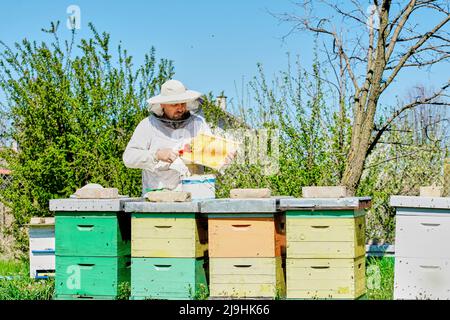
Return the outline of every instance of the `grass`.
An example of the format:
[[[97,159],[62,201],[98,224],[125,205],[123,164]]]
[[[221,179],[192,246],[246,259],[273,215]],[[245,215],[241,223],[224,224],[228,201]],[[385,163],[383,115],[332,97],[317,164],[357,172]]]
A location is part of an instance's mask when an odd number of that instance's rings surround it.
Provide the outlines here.
[[[20,273],[25,269],[27,268],[26,263],[26,262],[21,261],[1,260],[0,261],[0,276],[11,276],[16,275]]]
[[[394,257],[385,257],[381,258],[375,257],[368,257],[366,261],[366,275],[367,295],[367,299],[372,300],[393,300],[394,275]]]
[[[0,276],[7,277],[10,279],[0,278],[0,300],[52,300],[54,293],[54,279],[47,279],[37,280],[29,277],[29,268],[28,261],[20,261],[0,260]],[[393,300],[394,271],[394,258],[386,258],[367,257],[366,264],[367,299],[372,300]],[[130,283],[126,282],[119,285],[119,293],[118,300],[128,300],[131,292]],[[208,293],[207,288],[200,288],[193,298],[197,300],[202,300],[207,299]]]
[[[27,261],[20,261],[0,260],[0,276],[4,276],[0,280],[0,300],[50,300],[53,298],[54,290],[54,279],[47,279],[37,280],[29,277],[29,266]]]

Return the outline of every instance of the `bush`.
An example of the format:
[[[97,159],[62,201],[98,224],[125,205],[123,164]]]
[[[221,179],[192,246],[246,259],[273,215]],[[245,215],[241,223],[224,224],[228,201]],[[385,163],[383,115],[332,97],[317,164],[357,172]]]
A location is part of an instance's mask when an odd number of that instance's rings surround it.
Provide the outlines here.
[[[81,39],[77,47],[79,54],[74,55],[75,32],[70,41],[65,41],[63,47],[58,36],[58,23],[52,23],[48,33],[54,38],[50,44],[31,42],[25,38],[21,43],[16,43],[13,50],[1,42],[4,51],[0,53],[0,87],[6,96],[7,105],[3,105],[3,115],[10,124],[8,130],[2,128],[0,135],[3,140],[18,142],[18,151],[4,149],[0,151],[0,158],[4,158],[13,173],[13,181],[8,188],[0,190],[0,200],[12,209],[15,219],[14,234],[22,250],[26,249],[26,233],[20,231],[20,227],[29,221],[31,216],[49,216],[48,204],[50,199],[68,197],[77,189],[88,183],[99,183],[106,187],[117,187],[122,195],[139,196],[141,191],[141,171],[127,169],[122,163],[122,154],[136,126],[148,113],[145,100],[154,94],[165,81],[173,75],[172,62],[164,59],[156,62],[154,47],[145,56],[144,63],[139,66],[133,66],[132,58],[120,45],[112,57],[108,33],[99,34],[91,23],[89,26],[93,35],[88,39]]]

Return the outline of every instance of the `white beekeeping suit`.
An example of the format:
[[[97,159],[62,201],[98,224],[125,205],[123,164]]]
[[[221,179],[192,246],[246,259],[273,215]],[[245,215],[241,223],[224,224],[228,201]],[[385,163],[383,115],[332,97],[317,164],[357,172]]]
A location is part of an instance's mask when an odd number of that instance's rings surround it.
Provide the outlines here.
[[[142,169],[142,195],[150,191],[161,189],[179,190],[181,187],[181,179],[183,175],[195,174],[199,174],[203,173],[203,167],[198,165],[192,164],[185,165],[179,157],[172,163],[157,160],[156,156],[156,152],[160,149],[170,148],[176,152],[183,148],[184,144],[201,132],[203,132],[211,134],[211,129],[203,118],[190,112],[198,107],[198,100],[200,93],[188,90],[178,81],[174,80],[170,80],[161,87],[161,94],[148,100],[151,112],[150,116],[141,121],[135,130],[127,146],[123,155],[123,160],[126,167]],[[163,113],[160,103],[176,103],[179,102],[186,102],[189,114],[182,120],[169,120],[162,117]]]

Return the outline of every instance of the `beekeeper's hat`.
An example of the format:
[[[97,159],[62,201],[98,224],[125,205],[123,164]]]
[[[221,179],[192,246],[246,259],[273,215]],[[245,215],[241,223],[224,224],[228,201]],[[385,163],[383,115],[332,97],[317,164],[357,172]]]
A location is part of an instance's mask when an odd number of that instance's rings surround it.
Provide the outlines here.
[[[163,114],[161,104],[167,104],[186,103],[188,111],[193,111],[199,107],[200,101],[201,93],[193,90],[188,90],[180,81],[176,80],[168,80],[161,86],[161,90],[160,94],[153,97],[147,100],[149,106],[149,110],[159,116]]]

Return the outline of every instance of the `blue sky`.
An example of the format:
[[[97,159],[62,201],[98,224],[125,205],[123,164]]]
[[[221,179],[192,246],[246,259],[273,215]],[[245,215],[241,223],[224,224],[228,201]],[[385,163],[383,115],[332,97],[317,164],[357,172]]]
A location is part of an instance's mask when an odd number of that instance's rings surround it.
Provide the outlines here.
[[[30,1],[3,1],[0,7],[0,40],[10,45],[26,37],[31,40],[49,40],[49,36],[41,32],[41,28],[49,26],[50,21],[60,20],[62,25],[61,34],[68,36],[70,32],[65,26],[68,15],[67,7],[73,3],[81,8],[81,26],[78,37],[89,37],[90,33],[87,24],[92,21],[98,30],[109,32],[114,46],[121,40],[123,45],[134,58],[136,63],[140,63],[145,53],[154,45],[157,57],[174,60],[176,78],[184,82],[187,87],[206,93],[212,91],[216,96],[223,90],[229,98],[236,100],[235,82],[240,93],[241,82],[250,80],[257,72],[256,63],[260,62],[269,76],[280,70],[285,70],[287,62],[286,53],[290,52],[293,56],[299,54],[305,66],[311,65],[312,56],[312,38],[303,34],[292,35],[283,43],[280,38],[287,33],[290,28],[289,24],[281,24],[267,12],[291,12],[297,7],[287,0],[231,0],[223,1],[191,0],[113,1],[100,0],[90,1]],[[429,72],[410,72],[401,75],[398,82],[385,96],[384,102],[388,104],[392,103],[395,95],[404,95],[410,86],[423,82],[431,86],[437,86],[445,81],[450,73],[448,62],[442,67],[433,69]]]

